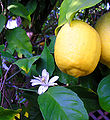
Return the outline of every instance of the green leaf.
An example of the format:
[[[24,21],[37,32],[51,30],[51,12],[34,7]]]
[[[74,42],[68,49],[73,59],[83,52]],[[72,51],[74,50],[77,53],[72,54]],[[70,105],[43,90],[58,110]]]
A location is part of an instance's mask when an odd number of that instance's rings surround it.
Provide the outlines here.
[[[16,65],[27,73],[29,72],[33,63],[41,57],[39,56],[33,56],[35,57],[21,59],[17,60],[14,64],[16,64]]]
[[[15,115],[21,112],[21,110],[20,109],[16,110],[5,109],[2,107],[0,107],[0,120],[10,120],[14,119]]]
[[[9,62],[15,62],[17,60],[11,55],[13,54],[11,54],[6,51],[4,51],[5,47],[4,45],[0,45],[0,48],[1,58],[4,59]]]
[[[39,74],[37,74],[36,69],[36,64],[33,64],[31,67],[31,68],[28,73],[27,75],[24,71],[21,72],[24,74],[26,74],[26,76],[32,77],[35,76],[39,76]]]
[[[62,72],[62,70],[61,72],[57,66],[56,67],[54,72],[54,76],[55,75],[59,76],[59,79],[58,79],[61,83],[65,84],[69,84],[76,85],[78,82],[78,78],[76,78],[67,74]]]
[[[55,68],[54,62],[54,58],[53,57],[51,53],[50,55],[50,52],[47,47],[46,42],[44,48],[44,49],[39,60],[38,59],[37,63],[36,67],[37,65],[36,69],[39,75],[40,73],[41,75],[42,70],[45,69],[48,71],[50,76],[52,75]]]
[[[0,45],[0,54],[5,48],[5,47],[2,43],[2,45]]]
[[[11,30],[7,30],[6,35],[6,39],[8,42],[8,47],[12,53],[16,50],[17,51],[19,56],[21,56],[23,54],[27,57],[30,57],[28,56],[27,56],[27,52],[29,52],[31,55],[32,53],[32,45],[31,45],[29,37],[27,35],[25,30],[19,27],[16,28]],[[26,52],[23,51],[28,51]]]
[[[80,84],[82,86],[86,88],[88,88],[94,90],[96,93],[98,85],[98,83],[99,79],[100,80],[99,76],[100,74],[98,70],[97,71],[97,67],[94,72],[86,76],[82,77],[79,78]]]
[[[7,9],[14,14],[18,16],[20,16],[29,20],[30,22],[29,13],[23,4],[19,3],[14,3],[10,5],[9,5]]]
[[[45,120],[88,120],[88,115],[84,107],[83,103],[77,95],[77,94],[66,88],[58,86],[50,88],[47,92],[43,94],[38,97],[38,101],[40,108],[40,109]]]
[[[56,1],[57,0],[50,0],[51,4],[54,5]]]
[[[6,18],[4,15],[0,14],[0,33],[1,33],[4,26],[5,26]]]
[[[110,112],[110,75],[109,75],[105,77],[104,77],[99,84],[98,87],[97,91],[99,99],[99,103],[102,108],[103,109],[108,112]]]
[[[54,53],[54,48],[56,37],[55,36],[51,36],[50,38],[51,40],[50,44],[48,48],[50,51],[50,53]]]
[[[66,23],[67,22],[71,22],[75,14],[78,10],[85,9],[91,7],[95,5],[101,1],[103,0],[76,0],[78,1],[74,0],[64,0],[61,5],[60,10],[60,15],[58,23],[58,26],[55,31],[56,35],[59,29],[59,27],[60,27]]]
[[[75,92],[80,98],[84,103],[84,105],[88,113],[96,110],[100,109],[100,105],[99,107],[97,92],[96,94],[92,89],[88,88],[90,89],[80,86],[69,86],[66,88],[68,88]]]
[[[31,0],[27,3],[26,7],[29,13],[30,16],[35,10],[37,6],[37,1],[35,0]]]
[[[1,54],[2,58],[9,62],[15,62],[16,60],[11,54],[5,51],[2,51]]]

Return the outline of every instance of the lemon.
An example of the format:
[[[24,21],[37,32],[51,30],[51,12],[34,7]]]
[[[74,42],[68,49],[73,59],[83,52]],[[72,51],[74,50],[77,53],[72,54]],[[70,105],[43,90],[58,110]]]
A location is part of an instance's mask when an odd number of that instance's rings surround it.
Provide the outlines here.
[[[75,77],[85,76],[93,72],[97,65],[99,61],[101,52],[101,46],[99,34],[97,33],[95,29],[86,23],[78,20],[75,20],[70,23],[71,24],[66,23],[60,30],[56,38],[54,54],[55,58],[56,65],[60,68],[59,69],[65,73],[66,73]]]
[[[101,52],[101,62],[106,65],[110,68],[110,12],[106,13],[102,16],[100,17],[96,23],[95,29],[97,30],[100,36],[101,40],[101,47],[102,45]]]

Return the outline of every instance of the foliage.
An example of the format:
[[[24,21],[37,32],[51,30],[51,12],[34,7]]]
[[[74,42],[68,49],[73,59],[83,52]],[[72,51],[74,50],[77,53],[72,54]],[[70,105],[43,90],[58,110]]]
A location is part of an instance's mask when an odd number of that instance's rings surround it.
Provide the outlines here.
[[[109,92],[110,76],[110,69],[104,65],[99,62],[98,66],[93,73],[85,77],[75,78],[71,76],[60,71],[56,65],[54,61],[54,46],[56,38],[53,32],[57,33],[61,26],[68,22],[70,23],[73,19],[79,19],[84,21],[94,27],[97,20],[103,13],[107,12],[107,6],[106,6],[109,1],[93,0],[32,0],[28,0],[25,2],[22,0],[1,0],[0,3],[0,78],[0,101],[1,105],[0,110],[0,119],[5,120],[15,118],[15,120],[20,119],[15,115],[19,113],[21,120],[37,120],[35,119],[44,120],[89,120],[88,113],[98,109],[103,109],[108,112],[110,112],[109,108],[110,106]],[[33,76],[39,76],[39,79],[43,80],[42,75],[42,70],[45,69],[48,71],[50,77],[59,76],[59,78],[57,82],[58,86],[50,87],[44,94],[38,95],[38,86],[32,87],[30,82]],[[12,29],[7,28],[7,21],[11,19],[14,26],[19,23],[20,25]],[[20,17],[22,22],[18,21],[18,17]],[[29,116],[25,116],[25,112],[29,114]]]

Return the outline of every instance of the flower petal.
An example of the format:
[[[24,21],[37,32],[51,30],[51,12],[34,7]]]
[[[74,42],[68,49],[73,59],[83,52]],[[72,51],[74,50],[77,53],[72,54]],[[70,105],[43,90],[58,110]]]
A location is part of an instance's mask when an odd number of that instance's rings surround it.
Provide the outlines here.
[[[30,83],[31,82],[32,82],[32,86],[37,85],[41,85],[43,83],[41,82],[40,81],[35,79],[31,79]]]
[[[57,83],[49,83],[48,86],[52,86],[59,85]]]
[[[13,18],[9,19],[6,26],[8,29],[12,29],[16,27],[17,27],[17,19],[13,20],[11,19]]]
[[[55,76],[50,79],[49,83],[53,83],[59,79],[59,76]]]
[[[46,70],[45,68],[42,72],[42,79],[44,76],[45,82],[46,83],[48,83],[49,78],[49,74]]]
[[[48,88],[48,86],[40,86],[38,90],[38,94],[43,94]]]
[[[43,69],[42,72],[42,76],[46,76],[47,74],[47,73],[46,69]]]
[[[41,81],[41,78],[39,77],[32,76],[34,77],[34,78]]]

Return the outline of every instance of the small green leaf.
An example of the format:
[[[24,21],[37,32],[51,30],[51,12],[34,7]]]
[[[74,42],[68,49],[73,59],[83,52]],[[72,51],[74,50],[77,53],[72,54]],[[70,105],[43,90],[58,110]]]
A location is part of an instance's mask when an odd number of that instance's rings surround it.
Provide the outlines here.
[[[32,65],[35,61],[39,59],[40,56],[33,56],[35,57],[21,59],[17,60],[14,64],[16,64],[16,65],[27,73],[30,71]]]
[[[50,88],[49,89],[46,93],[45,93],[41,95],[38,97],[38,101],[40,108],[40,109],[45,120],[88,120],[88,115],[84,107],[84,104],[83,103],[77,95],[77,94],[66,88],[58,86]]]
[[[10,120],[14,119],[15,115],[21,112],[21,110],[20,109],[16,110],[5,109],[2,107],[0,107],[0,120]]]
[[[54,53],[54,48],[56,37],[55,36],[51,36],[50,38],[51,40],[50,44],[48,48],[50,51],[50,53]]]
[[[32,45],[31,45],[29,37],[27,35],[25,30],[19,27],[16,28],[11,30],[7,30],[6,35],[6,39],[8,42],[8,47],[9,49],[12,53],[16,50],[17,51],[19,56],[21,56],[23,54],[27,57],[30,57],[28,56],[27,56],[27,52],[23,52],[26,51],[28,51],[31,55],[32,53]]]
[[[99,103],[102,108],[103,109],[108,112],[110,112],[110,75],[109,75],[105,77],[104,77],[99,84],[98,87],[97,91],[99,99]]]
[[[44,48],[44,49],[42,53],[41,52],[41,57],[40,58],[37,62],[36,69],[39,75],[40,73],[41,75],[42,70],[45,69],[48,71],[50,76],[52,75],[55,68],[54,59],[52,55],[51,53],[50,55],[50,52],[48,48],[47,47],[46,42]]]
[[[75,14],[78,10],[85,9],[91,7],[95,5],[101,1],[103,0],[76,0],[78,1],[74,0],[64,0],[61,5],[60,10],[60,15],[58,23],[58,27],[56,28],[55,33],[57,35],[59,28],[67,22],[71,22]]]
[[[0,14],[0,33],[1,33],[4,26],[5,26],[6,18],[4,15]]]
[[[11,5],[9,5],[7,9],[14,14],[18,16],[25,17],[23,18],[29,19],[28,16],[29,18],[29,13],[23,4],[19,3],[14,3]]]
[[[26,7],[29,13],[30,16],[35,10],[37,6],[37,1],[35,0],[31,0],[27,3]]]

